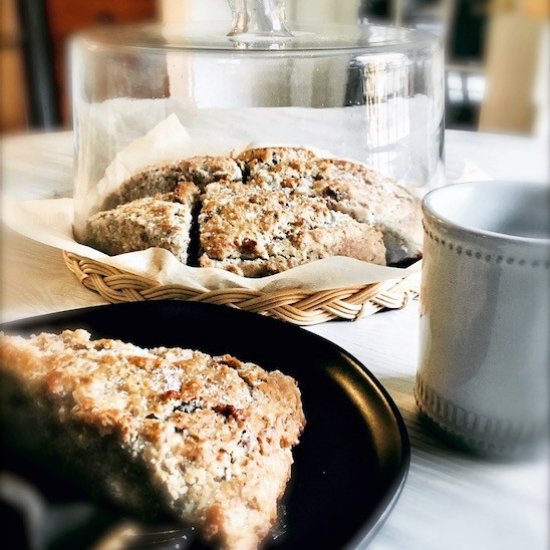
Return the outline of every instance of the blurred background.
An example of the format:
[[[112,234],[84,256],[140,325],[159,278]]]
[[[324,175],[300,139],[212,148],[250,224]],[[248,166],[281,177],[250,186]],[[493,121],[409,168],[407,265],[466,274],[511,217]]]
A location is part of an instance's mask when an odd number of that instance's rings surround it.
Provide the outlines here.
[[[450,128],[544,136],[548,132],[549,60],[550,49],[548,23],[550,4],[549,0],[287,0],[288,19],[393,24],[423,29],[438,34],[446,44],[446,126]],[[71,125],[66,48],[68,36],[91,25],[152,21],[184,21],[231,18],[227,0],[0,0],[1,4],[1,98],[1,132],[15,133],[30,130],[67,128]]]

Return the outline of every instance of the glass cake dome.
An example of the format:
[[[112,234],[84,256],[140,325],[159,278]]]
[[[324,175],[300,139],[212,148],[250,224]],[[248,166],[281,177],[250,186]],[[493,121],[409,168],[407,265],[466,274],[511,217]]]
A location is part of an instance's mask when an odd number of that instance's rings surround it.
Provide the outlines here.
[[[101,195],[143,167],[198,154],[224,154],[253,145],[306,146],[327,155],[363,162],[385,175],[425,191],[443,182],[444,70],[442,46],[437,38],[419,31],[368,25],[310,25],[284,20],[284,4],[279,0],[235,0],[232,5],[234,15],[232,28],[218,22],[172,26],[126,26],[98,28],[76,36],[71,44],[72,84],[76,154],[75,187],[75,232],[78,239],[89,215],[101,209]]]

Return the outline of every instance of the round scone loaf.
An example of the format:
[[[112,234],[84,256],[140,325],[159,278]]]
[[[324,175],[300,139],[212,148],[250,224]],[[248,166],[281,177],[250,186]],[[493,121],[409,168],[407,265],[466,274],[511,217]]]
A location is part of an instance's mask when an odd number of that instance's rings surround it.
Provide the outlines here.
[[[320,157],[306,148],[290,147],[265,147],[246,150],[237,156],[217,157],[205,156],[149,167],[121,184],[119,188],[104,199],[102,211],[87,219],[86,243],[111,255],[157,247],[166,248],[185,264],[221,268],[248,277],[260,277],[280,272],[311,261],[333,256],[345,256],[380,265],[396,265],[421,257],[422,231],[420,201],[411,191],[362,164],[346,160]]]

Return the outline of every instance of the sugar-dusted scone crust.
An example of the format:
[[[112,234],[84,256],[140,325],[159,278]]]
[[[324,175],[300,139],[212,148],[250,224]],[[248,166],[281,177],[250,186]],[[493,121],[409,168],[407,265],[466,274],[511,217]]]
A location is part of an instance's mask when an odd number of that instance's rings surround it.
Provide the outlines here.
[[[317,163],[318,159],[314,153],[308,149],[295,147],[266,147],[246,150],[237,157],[237,161],[243,172],[243,181],[249,185],[257,185],[264,186],[267,190],[280,188],[302,192],[307,195],[318,172]]]
[[[199,217],[200,243],[203,253],[200,259],[201,266],[221,267],[241,275],[255,277],[277,273],[304,263],[330,256],[343,255],[378,264],[385,264],[385,249],[382,233],[375,227],[357,222],[347,215],[329,208],[325,201],[293,190],[234,182],[221,182],[208,185],[202,199],[202,209]]]
[[[302,148],[273,147],[253,149],[244,152],[237,159],[245,175],[247,184],[262,185],[268,188],[279,188],[290,189],[326,200],[328,207],[347,214],[359,222],[378,226],[383,233],[386,247],[386,263],[395,264],[405,260],[420,258],[422,251],[422,234],[420,199],[403,186],[360,163],[334,158],[319,158],[312,152]]]
[[[29,439],[31,445],[54,446],[60,466],[79,464],[81,473],[117,501],[136,508],[154,509],[160,505],[178,519],[198,527],[204,537],[227,549],[244,550],[257,548],[277,518],[277,502],[283,493],[290,475],[292,452],[305,423],[299,390],[294,380],[278,371],[268,372],[251,363],[244,363],[230,356],[213,357],[196,351],[177,348],[145,349],[115,340],[92,340],[85,330],[66,331],[58,335],[45,333],[27,338],[0,335],[0,369],[3,412],[22,439]]]
[[[409,259],[420,258],[422,250],[422,234],[420,199],[403,186],[360,163],[335,158],[319,158],[306,149],[277,147],[253,149],[245,152],[239,158],[239,162],[243,169],[243,173],[248,174],[247,184],[262,185],[268,188],[279,188],[290,189],[325,200],[330,209],[345,213],[359,222],[378,226],[383,234],[386,247],[386,263],[393,264]]]
[[[421,257],[422,234],[420,201],[411,191],[362,164],[341,159],[321,158],[305,147],[281,147],[251,148],[234,157],[198,157],[146,169],[126,182],[105,202],[110,208],[89,220],[88,244],[112,254],[161,246],[173,252],[181,262],[223,268],[244,276],[256,277],[277,273],[308,262],[330,256],[343,255],[382,265],[394,265]],[[169,195],[177,186],[192,183],[201,191],[196,210],[188,212],[175,204]]]
[[[180,161],[153,166],[141,171],[123,183],[118,190],[107,197],[101,210],[111,209],[119,205],[156,194],[172,192],[180,182],[192,182],[201,189],[209,183],[221,180],[237,181],[242,179],[242,173],[236,161],[229,157],[215,156],[199,156]]]
[[[306,148],[300,147],[290,147],[280,146],[278,147],[264,147],[247,149],[238,155],[235,159],[240,167],[245,180],[250,176],[261,172],[265,170],[271,170],[279,164],[287,165],[291,165],[295,168],[306,167],[309,161],[313,161],[318,158],[315,153]]]
[[[170,251],[183,263],[187,263],[192,221],[192,211],[199,194],[198,188],[192,182],[180,182],[171,193],[158,194],[122,204],[111,210],[104,211],[94,215],[88,220],[86,228],[87,244],[110,255],[114,255],[143,250],[153,247],[159,247]]]
[[[408,259],[420,258],[422,251],[422,218],[420,200],[407,189],[388,178],[362,164],[338,159],[321,159],[316,162],[318,171],[311,187],[311,193],[315,196],[322,196],[326,198],[330,208],[346,213],[358,221],[364,223],[372,223],[380,227],[383,233],[387,251],[387,264],[393,264]]]

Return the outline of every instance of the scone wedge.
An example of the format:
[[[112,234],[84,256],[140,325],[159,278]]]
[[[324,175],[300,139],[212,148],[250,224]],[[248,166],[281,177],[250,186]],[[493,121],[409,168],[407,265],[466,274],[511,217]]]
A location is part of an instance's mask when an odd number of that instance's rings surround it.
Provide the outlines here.
[[[335,158],[321,158],[305,148],[279,147],[248,149],[237,158],[248,185],[261,185],[267,190],[285,189],[304,194],[325,204],[329,209],[346,214],[360,223],[378,227],[382,233],[386,250],[386,263],[391,265],[410,259],[421,258],[423,232],[420,199],[409,189],[361,163]]]
[[[408,259],[417,259],[421,257],[423,233],[420,200],[412,191],[362,164],[339,159],[320,159],[317,163],[317,172],[310,191],[313,196],[325,197],[329,208],[345,213],[361,223],[374,223],[382,230],[387,251],[386,258],[388,264],[395,264]]]
[[[384,265],[386,252],[382,232],[373,226],[359,223],[346,214],[329,209],[323,200],[305,195],[292,189],[274,188],[268,189],[264,184],[256,185],[234,182],[219,182],[210,184],[202,197],[202,207],[199,217],[200,247],[202,252],[199,263],[203,267],[219,267],[247,277],[259,277],[280,272],[314,260],[340,255]]]
[[[100,212],[94,215],[86,223],[86,244],[111,255],[115,255],[147,249],[153,247],[163,248],[171,252],[183,263],[187,263],[191,237],[191,229],[193,221],[193,210],[199,194],[199,189],[191,182],[180,182],[172,192],[154,195],[119,205],[113,209]]]
[[[167,511],[178,520],[196,526],[204,538],[225,549],[246,550],[258,548],[277,518],[277,503],[283,494],[291,473],[292,453],[305,423],[300,393],[294,380],[278,371],[268,372],[254,364],[242,362],[230,356],[212,357],[201,352],[177,348],[144,349],[131,344],[109,339],[92,340],[85,330],[67,331],[57,334],[44,333],[29,337],[0,335],[0,383],[2,415],[15,442],[26,450],[55,460],[58,465],[125,506],[146,512],[150,516],[161,510]]]

